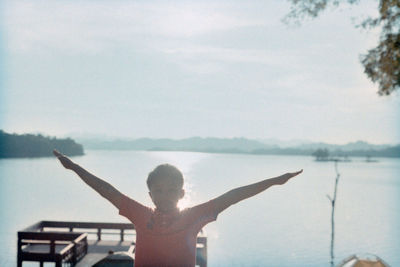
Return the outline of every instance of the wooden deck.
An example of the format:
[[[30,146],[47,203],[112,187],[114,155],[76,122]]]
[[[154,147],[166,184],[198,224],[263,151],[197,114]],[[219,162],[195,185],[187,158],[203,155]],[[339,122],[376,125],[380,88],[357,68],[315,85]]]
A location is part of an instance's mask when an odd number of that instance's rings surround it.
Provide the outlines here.
[[[103,240],[99,241],[95,240],[88,240],[88,251],[86,255],[82,259],[82,260],[77,263],[76,267],[85,267],[93,265],[108,255],[110,250],[115,251],[113,252],[120,251],[128,251],[133,249],[132,242],[126,241],[119,241]]]
[[[133,241],[136,234],[133,225],[128,223],[100,223],[78,222],[41,221],[23,230],[18,232],[18,267],[22,267],[24,261],[37,261],[42,267],[44,262],[54,262],[56,267],[67,266],[73,266],[82,267],[91,266],[99,261],[108,255],[110,251],[117,252],[123,251],[133,254],[135,246]],[[204,235],[197,238],[197,249],[196,264],[201,267],[207,267],[207,239]],[[125,238],[128,234],[129,238]],[[128,239],[132,241],[126,241]]]

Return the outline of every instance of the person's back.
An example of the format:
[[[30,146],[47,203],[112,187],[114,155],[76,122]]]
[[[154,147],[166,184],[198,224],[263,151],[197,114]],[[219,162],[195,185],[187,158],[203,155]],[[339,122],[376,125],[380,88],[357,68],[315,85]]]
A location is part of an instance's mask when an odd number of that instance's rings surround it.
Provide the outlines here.
[[[136,243],[135,260],[136,266],[195,266],[196,247],[197,235],[204,225],[211,221],[215,220],[214,207],[211,203],[207,203],[181,211],[173,212],[162,212],[145,207],[127,197],[126,202],[126,206],[120,209],[120,214],[125,216],[134,223],[136,231]]]
[[[150,196],[156,209],[149,208],[126,196],[106,182],[90,173],[55,150],[54,153],[65,168],[73,170],[86,183],[119,209],[119,213],[127,218],[135,225],[136,233],[135,266],[195,266],[196,252],[196,243],[198,232],[208,223],[217,219],[218,214],[233,204],[262,192],[273,185],[284,184],[291,178],[303,172],[288,173],[274,178],[266,179],[260,182],[237,188],[205,203],[180,211],[177,207],[178,201],[184,196],[183,183],[183,175],[175,166],[164,164],[157,167],[148,175],[147,182]]]
[[[119,209],[119,213],[127,218],[135,225],[136,233],[136,239],[135,266],[195,266],[197,236],[199,232],[205,224],[216,219],[217,212],[213,201],[180,211],[177,207],[177,202],[184,196],[183,185],[183,176],[176,168],[167,164],[159,166],[152,172],[149,175],[147,183],[149,188],[151,197],[156,206],[156,210],[144,206],[126,196],[123,197]]]

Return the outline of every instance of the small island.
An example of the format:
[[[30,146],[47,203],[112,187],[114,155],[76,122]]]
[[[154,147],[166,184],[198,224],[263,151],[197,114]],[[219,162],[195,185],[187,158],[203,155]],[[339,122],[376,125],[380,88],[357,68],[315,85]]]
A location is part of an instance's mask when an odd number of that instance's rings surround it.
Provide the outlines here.
[[[49,157],[53,156],[52,151],[56,149],[63,152],[66,155],[71,156],[75,156],[84,155],[83,145],[77,143],[73,140],[69,138],[62,139],[58,139],[54,137],[47,137],[40,134],[35,135],[33,134],[24,134],[20,135],[16,134],[10,134],[0,130],[0,158],[16,158],[39,157]]]
[[[325,149],[318,149],[314,152],[311,154],[316,157],[315,158],[316,161],[327,161],[344,162],[349,162],[353,161],[347,156],[349,155],[345,154],[341,156],[331,157],[328,149],[324,148]]]

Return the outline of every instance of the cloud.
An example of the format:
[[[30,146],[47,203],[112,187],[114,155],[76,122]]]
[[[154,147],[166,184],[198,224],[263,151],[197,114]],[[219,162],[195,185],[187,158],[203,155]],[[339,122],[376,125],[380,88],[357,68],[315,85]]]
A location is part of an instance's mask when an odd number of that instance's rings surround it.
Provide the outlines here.
[[[376,98],[375,89],[362,72],[357,56],[370,44],[370,36],[363,36],[347,21],[332,14],[294,30],[281,25],[280,19],[288,10],[283,1],[161,1],[98,0],[94,1],[40,0],[4,0],[2,9],[5,34],[3,42],[7,61],[7,85],[4,94],[7,100],[2,109],[16,129],[33,122],[36,127],[61,128],[57,121],[67,120],[68,127],[99,131],[98,125],[103,125],[104,131],[110,130],[108,124],[118,123],[115,133],[141,129],[143,136],[156,133],[164,134],[163,128],[173,128],[177,131],[170,136],[209,135],[260,136],[264,135],[303,138],[321,137],[312,130],[316,125],[328,135],[337,117],[346,118],[341,127],[351,137],[352,126],[367,129],[365,117],[371,118],[370,124],[378,125],[381,119],[388,117],[395,121],[394,111],[398,111],[398,99],[389,105],[390,98]],[[71,109],[81,116],[79,124],[69,113]],[[46,116],[56,111],[61,119]],[[391,129],[388,125],[380,131],[387,132]],[[167,123],[171,122],[176,127],[170,127]]]
[[[42,50],[53,49],[89,52],[97,53],[103,50],[113,48],[117,45],[134,46],[138,48],[145,48],[148,41],[158,37],[177,38],[188,38],[206,33],[222,31],[239,27],[244,27],[263,24],[261,20],[249,18],[244,15],[239,16],[226,12],[230,7],[225,3],[179,2],[170,3],[149,1],[101,1],[97,2],[91,1],[8,1],[5,5],[4,18],[7,35],[6,43],[9,49],[20,51]]]

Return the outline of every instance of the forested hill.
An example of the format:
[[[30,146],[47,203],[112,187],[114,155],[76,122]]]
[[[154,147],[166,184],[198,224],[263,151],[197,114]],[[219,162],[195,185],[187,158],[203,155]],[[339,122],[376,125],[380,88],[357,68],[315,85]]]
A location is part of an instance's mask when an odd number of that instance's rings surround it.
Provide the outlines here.
[[[52,156],[53,149],[56,149],[60,151],[64,154],[70,156],[84,155],[83,145],[77,143],[73,140],[69,138],[63,139],[58,139],[54,137],[46,137],[40,134],[36,135],[30,134],[25,134],[21,135],[15,134],[9,134],[1,130],[0,131],[0,158],[7,158],[30,157],[47,157]]]

